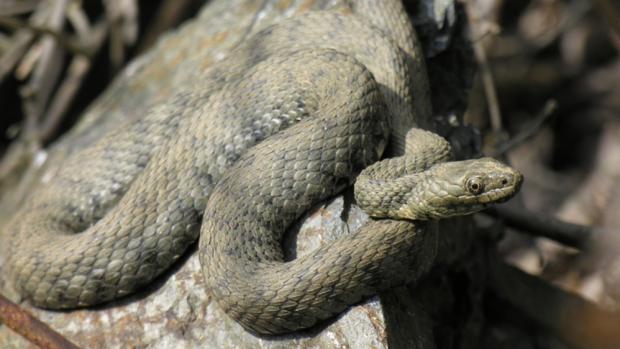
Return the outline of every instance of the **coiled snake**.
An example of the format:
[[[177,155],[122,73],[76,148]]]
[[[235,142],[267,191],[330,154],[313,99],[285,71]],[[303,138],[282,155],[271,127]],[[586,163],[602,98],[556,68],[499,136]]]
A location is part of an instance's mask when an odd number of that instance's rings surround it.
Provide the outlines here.
[[[108,301],[136,291],[174,263],[200,234],[200,255],[207,286],[223,309],[251,332],[271,334],[303,329],[338,313],[361,298],[413,278],[412,266],[424,261],[425,253],[415,239],[426,230],[424,220],[471,213],[515,195],[521,182],[521,174],[490,158],[447,163],[451,148],[440,136],[413,127],[425,123],[429,115],[428,84],[411,25],[399,1],[365,1],[353,2],[349,11],[324,11],[284,20],[247,40],[206,73],[203,85],[190,87],[139,120],[124,125],[95,144],[71,156],[54,179],[38,188],[7,226],[3,251],[15,288],[35,305],[47,308],[78,308]],[[287,228],[313,205],[347,187],[364,168],[355,185],[356,202],[372,216],[397,219],[372,221],[361,229],[294,261],[284,262],[280,241]],[[392,159],[377,162],[388,143]]]

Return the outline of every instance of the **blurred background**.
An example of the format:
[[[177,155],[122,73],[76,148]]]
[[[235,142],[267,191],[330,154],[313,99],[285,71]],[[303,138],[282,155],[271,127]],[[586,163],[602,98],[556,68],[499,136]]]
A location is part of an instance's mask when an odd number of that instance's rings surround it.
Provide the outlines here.
[[[554,216],[568,222],[597,227],[608,233],[620,233],[620,126],[620,2],[604,0],[581,1],[534,0],[530,1],[477,1],[468,5],[468,15],[475,55],[479,68],[464,121],[477,125],[483,136],[483,149],[486,154],[505,157],[510,163],[524,173],[526,180],[517,201],[531,211]],[[509,234],[500,244],[501,252],[512,262],[528,272],[536,274],[610,307],[615,307],[615,279],[603,280],[601,270],[620,247],[609,240],[584,254],[545,239],[533,239],[523,235]]]

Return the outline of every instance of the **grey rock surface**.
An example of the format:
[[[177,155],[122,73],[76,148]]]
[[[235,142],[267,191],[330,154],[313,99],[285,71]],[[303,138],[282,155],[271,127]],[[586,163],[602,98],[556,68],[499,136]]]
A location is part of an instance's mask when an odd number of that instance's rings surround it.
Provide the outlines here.
[[[377,296],[348,310],[336,320],[309,332],[281,337],[259,338],[247,332],[218,308],[202,287],[202,274],[196,252],[192,250],[176,267],[158,280],[157,284],[141,293],[101,307],[67,312],[47,311],[31,307],[25,303],[21,305],[75,343],[84,348],[207,348],[357,348],[387,348],[387,343],[385,322]],[[356,208],[350,210],[347,223],[340,218],[344,201],[341,196],[324,206],[318,208],[304,220],[295,236],[288,241],[289,249],[301,255],[327,242],[350,229],[357,229],[366,219],[365,213]],[[0,348],[15,348],[28,347],[28,343],[5,327],[0,327]]]

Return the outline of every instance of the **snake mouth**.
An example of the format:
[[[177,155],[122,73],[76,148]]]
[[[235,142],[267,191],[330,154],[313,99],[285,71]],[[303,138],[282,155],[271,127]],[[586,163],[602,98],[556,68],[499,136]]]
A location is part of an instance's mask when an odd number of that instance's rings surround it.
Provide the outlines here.
[[[516,173],[513,177],[512,182],[502,187],[489,190],[484,193],[480,195],[476,196],[478,202],[486,206],[497,203],[502,203],[507,201],[516,195],[519,191],[523,181],[523,177],[520,173]]]
[[[506,187],[498,188],[490,190],[482,194],[476,196],[470,195],[463,195],[458,198],[462,201],[461,205],[451,206],[454,210],[446,215],[450,216],[455,216],[474,213],[484,210],[493,205],[503,203],[511,199],[519,190],[519,185],[513,186],[511,185]]]
[[[496,203],[502,203],[507,201],[513,197],[517,192],[514,188],[498,188],[487,192],[482,195],[476,197],[479,203],[483,204],[488,205]]]

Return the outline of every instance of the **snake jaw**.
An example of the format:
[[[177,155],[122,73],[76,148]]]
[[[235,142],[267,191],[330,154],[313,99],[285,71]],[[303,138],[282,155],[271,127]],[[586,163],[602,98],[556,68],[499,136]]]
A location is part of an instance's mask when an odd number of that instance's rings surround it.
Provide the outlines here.
[[[505,202],[514,196],[519,190],[523,180],[522,174],[510,167],[492,158],[483,158],[471,160],[450,162],[437,164],[427,171],[426,184],[421,186],[419,191],[413,195],[416,197],[408,201],[407,208],[402,210],[409,215],[406,219],[440,219],[455,216],[471,214],[484,209],[493,204]]]

